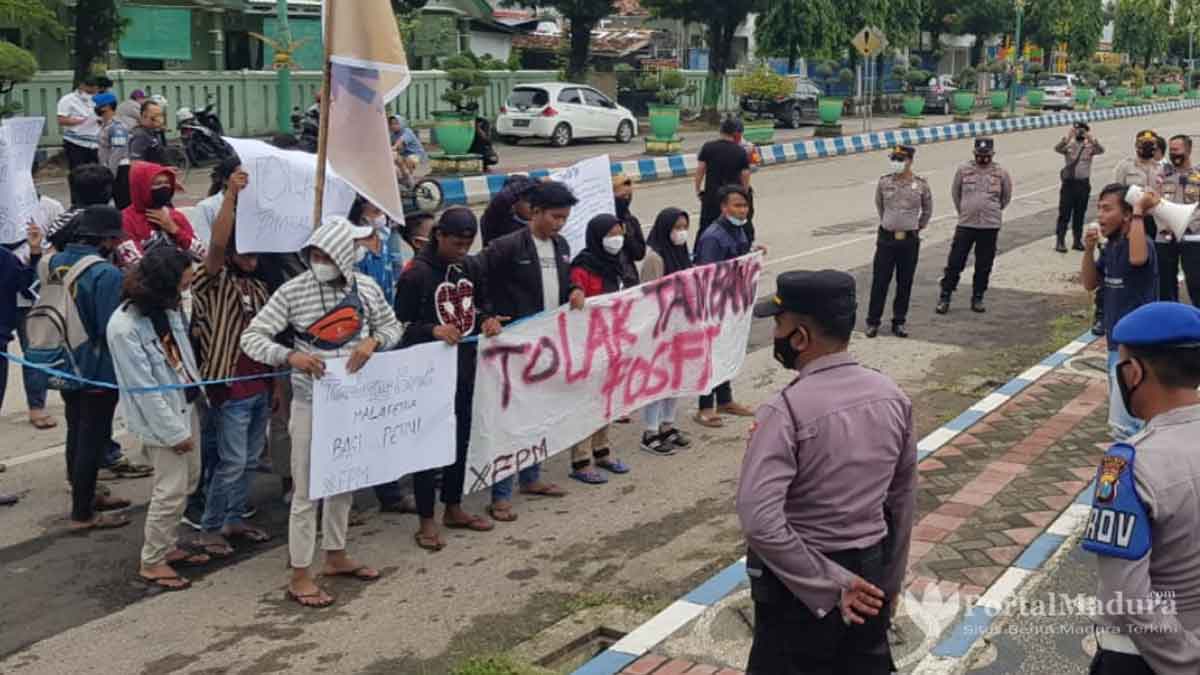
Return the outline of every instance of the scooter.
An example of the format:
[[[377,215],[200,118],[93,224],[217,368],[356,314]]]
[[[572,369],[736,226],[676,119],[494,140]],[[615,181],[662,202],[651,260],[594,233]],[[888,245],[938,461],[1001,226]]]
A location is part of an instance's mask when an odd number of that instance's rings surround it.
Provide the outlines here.
[[[234,154],[233,150],[223,139],[223,126],[214,111],[214,106],[211,103],[197,113],[186,107],[180,108],[177,114],[177,127],[180,132],[184,148],[189,164],[198,165],[208,162],[219,162]]]

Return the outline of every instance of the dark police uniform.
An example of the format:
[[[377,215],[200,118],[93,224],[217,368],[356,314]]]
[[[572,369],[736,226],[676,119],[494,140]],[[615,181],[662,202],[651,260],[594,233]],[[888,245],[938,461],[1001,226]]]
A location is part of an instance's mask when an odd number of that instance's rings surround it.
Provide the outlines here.
[[[1200,672],[1200,536],[1200,461],[1195,442],[1200,433],[1200,404],[1174,408],[1151,419],[1145,429],[1124,442],[1114,444],[1103,457],[1098,469],[1092,507],[1083,536],[1082,548],[1097,555],[1099,578],[1096,636],[1098,648],[1089,672],[1093,675],[1194,675]],[[1200,309],[1178,303],[1158,302],[1142,306],[1121,319],[1113,329],[1113,337],[1124,346],[1164,349],[1200,349]]]
[[[1175,301],[1179,300],[1178,275],[1181,262],[1192,304],[1200,306],[1200,231],[1195,230],[1190,224],[1182,240],[1177,240],[1172,232],[1165,227],[1158,230],[1154,243],[1158,259],[1159,271],[1159,300]],[[1200,172],[1193,167],[1178,169],[1172,165],[1164,167],[1161,173],[1161,194],[1163,199],[1171,202],[1190,205],[1200,203]]]
[[[889,377],[858,364],[844,350],[809,361],[786,389],[760,407],[744,459],[736,500],[738,516],[748,545],[747,566],[755,608],[754,638],[747,669],[749,675],[852,673],[859,675],[884,675],[894,670],[887,634],[888,618],[904,577],[916,504],[916,437],[910,400]],[[791,312],[816,317],[841,317],[854,324],[855,280],[843,271],[791,272],[779,275],[777,296],[756,305],[755,316],[762,317]],[[859,577],[882,589],[888,598],[878,615],[859,625],[846,624],[840,612],[841,597]]]
[[[920,245],[919,232],[927,226],[932,214],[932,194],[926,179],[913,175],[903,177],[899,174],[891,173],[881,177],[877,185],[875,202],[880,219],[873,269],[870,303],[866,320],[868,337],[875,337],[880,324],[887,294],[894,273],[897,283],[892,315],[892,332],[899,337],[908,337],[903,328],[909,308],[911,290],[918,261]],[[911,146],[897,146],[891,153],[891,158],[901,161],[908,161],[914,158],[916,149]]]

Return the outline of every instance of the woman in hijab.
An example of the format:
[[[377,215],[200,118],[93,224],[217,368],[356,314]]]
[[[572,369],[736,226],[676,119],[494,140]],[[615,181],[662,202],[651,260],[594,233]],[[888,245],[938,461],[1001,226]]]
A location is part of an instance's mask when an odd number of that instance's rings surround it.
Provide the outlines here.
[[[642,283],[647,283],[693,266],[687,246],[689,225],[689,215],[681,209],[669,207],[659,213],[647,239],[648,247],[641,272]],[[677,399],[667,398],[647,405],[642,412],[644,427],[640,448],[653,455],[666,456],[675,454],[676,449],[690,446],[690,440],[674,426]]]
[[[588,224],[584,248],[572,262],[570,278],[573,285],[583,290],[586,296],[591,297],[618,291],[624,287],[621,270],[622,252],[624,245],[624,227],[617,217],[607,214],[596,215]],[[617,474],[629,473],[629,467],[619,460],[613,458],[608,436],[609,425],[605,425],[588,438],[571,447],[572,460],[570,477],[588,484],[602,484],[608,481],[607,476],[592,468],[593,458],[596,467]]]

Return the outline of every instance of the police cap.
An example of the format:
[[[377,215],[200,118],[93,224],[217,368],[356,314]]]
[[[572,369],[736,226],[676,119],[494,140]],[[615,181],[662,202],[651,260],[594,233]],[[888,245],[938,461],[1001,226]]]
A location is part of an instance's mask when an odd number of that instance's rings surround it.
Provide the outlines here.
[[[1200,310],[1189,304],[1162,301],[1144,305],[1129,313],[1118,322],[1113,330],[1112,337],[1115,342],[1134,347],[1200,348]]]
[[[974,153],[978,155],[990,155],[994,153],[994,139],[987,137],[976,138],[974,144]]]
[[[915,147],[907,145],[897,145],[892,150],[889,157],[904,161],[914,159],[916,150]]]
[[[845,272],[833,270],[815,271],[791,271],[780,274],[777,279],[777,292],[773,297],[759,302],[754,309],[754,317],[761,318],[775,316],[786,311],[816,317],[838,317],[853,313],[856,309],[855,284],[854,278]]]

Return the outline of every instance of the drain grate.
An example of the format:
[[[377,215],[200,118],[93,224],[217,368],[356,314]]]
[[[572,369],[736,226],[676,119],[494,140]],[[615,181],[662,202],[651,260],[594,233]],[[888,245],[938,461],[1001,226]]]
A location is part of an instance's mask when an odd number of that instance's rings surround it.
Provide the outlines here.
[[[570,673],[610,647],[626,635],[625,633],[605,626],[601,626],[593,629],[552,651],[536,661],[536,665],[558,672]]]

